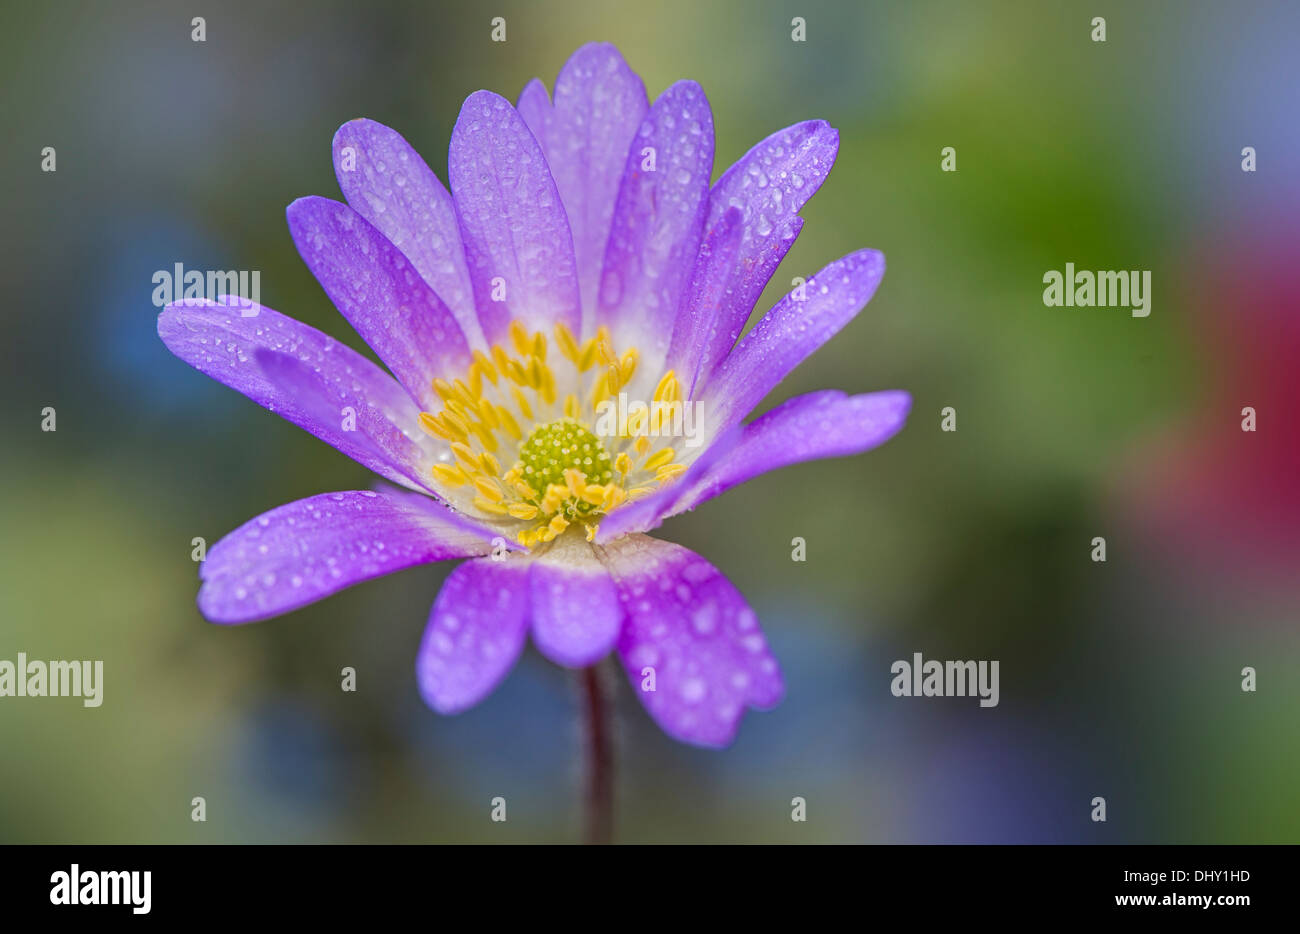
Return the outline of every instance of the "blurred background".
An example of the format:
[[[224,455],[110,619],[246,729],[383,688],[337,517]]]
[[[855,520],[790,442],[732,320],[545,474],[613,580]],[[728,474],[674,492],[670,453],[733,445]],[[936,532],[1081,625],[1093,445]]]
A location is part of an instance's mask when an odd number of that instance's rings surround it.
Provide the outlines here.
[[[252,516],[289,500],[372,484],[365,469],[172,357],[156,337],[151,275],[173,268],[261,270],[261,301],[363,348],[295,254],[282,211],[302,194],[337,196],[329,141],[345,120],[364,115],[399,129],[444,180],[447,144],[462,98],[481,87],[514,97],[534,75],[550,84],[569,53],[590,39],[616,42],[653,97],[678,77],[696,78],[711,96],[717,132],[716,175],[772,130],[819,116],[841,130],[840,158],[757,312],[827,261],[867,245],[885,251],[890,269],[870,306],[763,406],[815,389],[908,389],[916,400],[908,428],[877,452],[771,473],[663,527],[659,534],[705,554],[749,597],[785,670],[788,698],[773,712],[747,715],[736,744],[722,753],[679,745],[658,732],[619,674],[617,839],[627,842],[1300,842],[1300,483],[1300,298],[1300,122],[1300,7],[1283,3],[592,2],[209,4],[55,2],[6,5],[0,17],[4,184],[0,496],[0,658],[103,659],[106,700],[94,710],[73,699],[0,698],[0,842],[576,841],[580,738],[573,676],[528,651],[506,682],[476,710],[446,719],[422,706],[412,670],[419,638],[447,565],[407,570],[265,624],[216,628],[197,614],[193,537],[213,542]],[[891,697],[889,665],[918,651],[928,658],[1001,660],[1001,703]],[[1152,270],[1152,315],[1137,320],[1120,308],[1044,308],[1042,274],[1065,266]],[[489,821],[490,798],[508,798],[508,823]],[[808,822],[790,821],[791,797],[807,798]],[[507,18],[507,43],[488,40],[495,15]],[[1090,821],[1092,797],[1106,797],[1108,822]],[[341,667],[357,669],[357,692],[340,691]],[[1242,407],[1257,409],[1258,431],[1241,432]],[[57,408],[57,432],[40,431],[43,407]],[[791,42],[791,17],[806,19],[807,42]],[[39,170],[44,146],[57,149],[57,172]],[[944,146],[956,148],[957,172],[939,171]],[[958,431],[939,430],[943,407],[956,408]],[[1258,670],[1258,692],[1241,691],[1244,666]],[[207,822],[190,821],[193,797],[207,799]],[[1090,560],[1094,536],[1107,538],[1107,562]],[[206,43],[190,40],[194,15],[206,17]],[[1093,16],[1107,18],[1107,41],[1091,41]],[[1256,148],[1258,172],[1241,171],[1244,146]],[[807,562],[791,562],[793,537],[807,540]]]

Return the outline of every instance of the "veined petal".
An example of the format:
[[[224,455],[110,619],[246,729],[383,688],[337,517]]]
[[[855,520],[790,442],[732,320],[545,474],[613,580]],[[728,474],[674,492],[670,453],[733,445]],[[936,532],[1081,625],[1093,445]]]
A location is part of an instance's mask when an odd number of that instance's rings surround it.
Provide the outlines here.
[[[411,261],[369,222],[346,204],[319,197],[306,197],[292,203],[287,211],[291,233],[300,254],[333,303],[421,406],[428,409],[440,404],[432,388],[433,378],[462,374],[470,362],[469,348],[454,316],[421,276]]]
[[[568,60],[556,79],[553,106],[542,133],[538,133],[533,119],[525,118],[542,144],[572,230],[584,312],[584,333],[592,332],[601,274],[615,205],[631,144],[649,106],[643,82],[611,43],[590,43],[579,48]],[[535,109],[535,99],[528,102],[530,109]]]
[[[778,704],[785,691],[779,667],[769,650],[754,613],[737,589],[706,560],[681,546],[635,534],[597,551],[614,578],[627,616],[618,641],[618,652],[635,691],[650,714],[668,735],[685,742],[712,747],[726,746],[733,740],[746,706],[764,710]]]
[[[533,640],[539,650],[555,663],[569,667],[585,667],[598,661],[612,650],[622,622],[623,614],[613,582],[603,565],[598,561],[591,545],[579,535],[569,534],[558,537],[551,548],[533,562],[530,574]]]
[[[803,224],[797,213],[821,185],[833,165],[838,149],[838,132],[823,120],[811,120],[785,128],[759,142],[721,176],[710,192],[707,228],[712,229],[721,223],[730,209],[742,210],[743,233],[738,255],[727,268],[729,275],[723,300],[718,305],[717,322],[700,357],[703,363],[695,388],[701,389],[735,343],[768,281],[794,242]]]
[[[785,376],[848,323],[872,297],[885,271],[884,255],[874,250],[861,250],[829,264],[798,289],[779,301],[740,341],[726,357],[703,393],[710,416],[710,428],[717,433],[743,419]]]
[[[732,287],[744,229],[742,211],[732,207],[706,235],[702,244],[690,286],[674,326],[672,339],[665,367],[679,374],[685,398],[694,399],[699,372],[711,371],[714,361],[710,354],[727,352],[734,343],[735,334],[727,341],[716,340],[719,330],[729,327],[721,310],[728,301],[728,292]]]
[[[343,125],[333,137],[334,166],[339,184],[350,206],[403,253],[450,311],[471,347],[483,344],[455,206],[450,194],[421,157],[398,132],[368,119],[355,119]]]
[[[549,125],[553,115],[553,108],[545,85],[540,79],[534,78],[525,85],[516,104],[516,110],[545,152],[549,133]]]
[[[318,495],[281,506],[244,524],[213,545],[199,569],[203,584],[198,597],[199,610],[211,621],[221,623],[248,623],[289,612],[360,582],[418,564],[482,554],[491,550],[492,532],[463,519],[427,496],[373,491],[353,491]]]
[[[646,370],[657,370],[665,358],[678,312],[694,265],[703,233],[714,150],[712,113],[703,91],[694,81],[678,81],[663,92],[646,114],[629,150],[614,210],[601,281],[597,321],[610,326],[617,342],[637,345]]]
[[[514,108],[503,98],[489,91],[478,91],[465,100],[451,138],[448,172],[458,211],[480,319],[487,341],[503,341],[511,319],[520,319],[529,330],[550,333],[555,321],[562,321],[575,333],[580,325],[581,309],[572,237],[564,208],[539,143]]]
[[[228,302],[190,301],[169,304],[158,318],[158,333],[168,348],[185,362],[302,428],[383,477],[414,489],[428,488],[422,465],[433,460],[434,442],[416,430],[419,410],[400,385],[371,361],[326,334],[259,304],[242,308],[234,298]],[[266,369],[267,354],[282,354],[300,365]]]
[[[601,526],[619,520],[610,529],[610,535],[651,530],[667,518],[694,508],[707,500],[768,471],[804,461],[857,454],[883,444],[901,430],[910,411],[911,397],[904,391],[888,391],[852,396],[831,390],[794,397],[742,428],[733,441],[723,440],[717,443],[727,447],[708,459],[701,458],[678,481],[612,514]]]
[[[528,562],[483,558],[463,563],[447,578],[436,600],[417,655],[416,671],[420,691],[426,703],[442,714],[454,714],[475,705],[494,689],[515,663],[526,639],[529,605]]]

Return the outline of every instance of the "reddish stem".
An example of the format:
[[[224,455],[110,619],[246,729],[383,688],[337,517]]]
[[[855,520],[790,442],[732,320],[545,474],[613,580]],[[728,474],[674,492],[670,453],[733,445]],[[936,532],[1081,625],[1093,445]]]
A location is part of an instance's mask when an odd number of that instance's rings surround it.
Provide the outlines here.
[[[611,746],[609,701],[597,665],[581,670],[580,676],[585,712],[585,759],[586,769],[584,794],[585,842],[589,844],[609,844],[612,840],[613,816],[613,759]]]

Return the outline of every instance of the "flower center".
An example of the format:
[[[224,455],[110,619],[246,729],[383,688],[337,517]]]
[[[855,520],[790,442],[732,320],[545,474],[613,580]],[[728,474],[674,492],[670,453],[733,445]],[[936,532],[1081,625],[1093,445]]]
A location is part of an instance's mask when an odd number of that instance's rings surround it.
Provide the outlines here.
[[[584,482],[602,485],[609,483],[614,478],[610,457],[599,438],[575,419],[566,417],[536,426],[522,446],[516,468],[522,470],[521,477],[533,488],[543,490],[566,483],[565,473],[570,469],[580,471],[584,476]],[[591,511],[592,504],[583,500],[578,509],[585,515]]]
[[[513,352],[498,344],[488,354],[478,351],[464,380],[434,380],[433,387],[445,405],[440,413],[421,412],[420,424],[427,432],[450,443],[450,452],[432,470],[439,491],[456,506],[491,518],[527,522],[515,535],[527,547],[552,540],[574,522],[583,524],[589,541],[595,537],[599,518],[627,500],[636,500],[684,473],[686,466],[674,462],[677,452],[671,442],[655,451],[642,422],[631,419],[614,433],[598,435],[593,430],[604,405],[633,381],[639,356],[635,347],[616,355],[605,327],[581,345],[562,323],[555,326],[555,343],[562,357],[548,364],[548,341],[542,332],[530,333],[517,321],[508,329]],[[652,402],[680,405],[680,386],[670,370],[657,381]],[[502,472],[502,459],[513,466]]]

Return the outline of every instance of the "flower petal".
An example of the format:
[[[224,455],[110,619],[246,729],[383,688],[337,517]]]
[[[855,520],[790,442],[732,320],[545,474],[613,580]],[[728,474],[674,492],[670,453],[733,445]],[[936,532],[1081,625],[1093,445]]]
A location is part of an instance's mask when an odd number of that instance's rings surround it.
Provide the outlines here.
[[[733,441],[719,440],[726,450],[696,461],[678,481],[612,514],[601,526],[601,533],[609,523],[609,535],[646,531],[659,526],[665,519],[691,509],[716,496],[763,473],[799,462],[861,453],[886,442],[902,428],[910,411],[911,397],[904,391],[886,391],[854,396],[831,390],[794,397],[742,428]]]
[[[320,331],[263,306],[240,307],[236,298],[231,303],[202,300],[169,304],[158,318],[158,332],[165,345],[183,361],[304,429],[385,478],[417,490],[425,487],[424,462],[432,462],[434,442],[416,429],[419,411],[399,384],[368,359]],[[284,367],[268,372],[266,354],[284,354],[300,364],[297,368]],[[347,408],[351,406],[356,425],[350,425]]]
[[[727,268],[729,276],[725,297],[717,306],[717,323],[700,358],[705,362],[695,388],[701,389],[735,343],[768,281],[794,242],[803,224],[797,213],[821,185],[833,165],[838,149],[838,132],[823,120],[812,120],[784,128],[758,143],[721,176],[710,192],[707,228],[711,230],[722,222],[728,210],[737,209],[743,211],[743,235],[738,256]]]
[[[540,79],[534,78],[523,88],[516,104],[516,110],[545,152],[549,130],[549,125],[553,115],[552,105],[545,85]]]
[[[416,672],[421,695],[432,708],[443,714],[457,713],[478,703],[502,680],[517,659],[525,641],[528,620],[529,594],[527,583],[528,562],[515,560],[499,561],[487,558],[463,563],[447,578],[436,600],[417,657]]]
[[[367,119],[355,119],[343,125],[333,137],[334,166],[339,184],[350,206],[378,230],[409,259],[424,280],[449,309],[472,347],[483,343],[453,198],[426,163],[399,133],[381,124]]]
[[[247,623],[289,612],[365,580],[419,564],[486,553],[491,549],[491,531],[467,522],[427,496],[373,491],[354,491],[318,495],[278,507],[250,521],[225,536],[210,549],[199,571],[203,582],[197,603],[206,618],[217,623]]]
[[[752,609],[726,577],[703,558],[680,546],[636,534],[597,551],[615,579],[627,617],[618,641],[619,655],[637,694],[650,714],[670,736],[685,742],[712,747],[726,746],[734,739],[745,706],[764,709],[777,705],[785,690],[777,662],[769,650]],[[645,689],[651,675],[654,690]]]
[[[684,398],[693,400],[699,372],[710,372],[715,361],[709,354],[718,353],[725,354],[735,342],[734,334],[729,341],[717,341],[718,330],[727,326],[720,311],[728,299],[728,291],[732,285],[744,228],[741,210],[732,208],[705,236],[685,300],[676,320],[665,368],[675,371],[684,390]]]
[[[698,83],[680,80],[664,91],[647,113],[629,151],[613,215],[601,282],[597,322],[610,325],[617,345],[636,344],[646,371],[657,371],[665,358],[679,307],[692,272],[703,233],[714,150],[713,121],[708,101]],[[654,159],[653,172],[644,168]]]
[[[319,197],[306,197],[292,203],[287,211],[291,233],[300,254],[333,303],[421,406],[438,412],[442,405],[431,386],[435,377],[455,378],[469,368],[469,348],[454,316],[419,274],[411,261],[371,224],[346,204]]]
[[[553,107],[543,135],[538,134],[566,211],[573,237],[587,333],[594,322],[600,281],[615,206],[631,143],[649,107],[643,81],[630,69],[617,49],[609,43],[590,43],[579,48],[568,60],[556,79]]]
[[[575,333],[580,326],[581,310],[572,238],[564,208],[539,143],[514,108],[503,98],[489,91],[478,91],[465,100],[450,142],[448,176],[460,216],[467,258],[482,327],[489,342],[503,341],[511,318],[522,320],[528,328],[549,334],[554,321],[561,320]]]
[[[530,577],[533,640],[538,649],[553,662],[569,667],[585,667],[598,661],[612,650],[624,616],[614,585],[603,565],[598,561],[592,547],[580,536],[569,534],[558,537],[551,548],[533,562]]]
[[[721,364],[703,394],[710,417],[709,430],[718,433],[742,420],[787,374],[834,335],[864,307],[874,293],[885,271],[884,255],[874,250],[861,250],[830,264],[776,304],[740,341]]]

